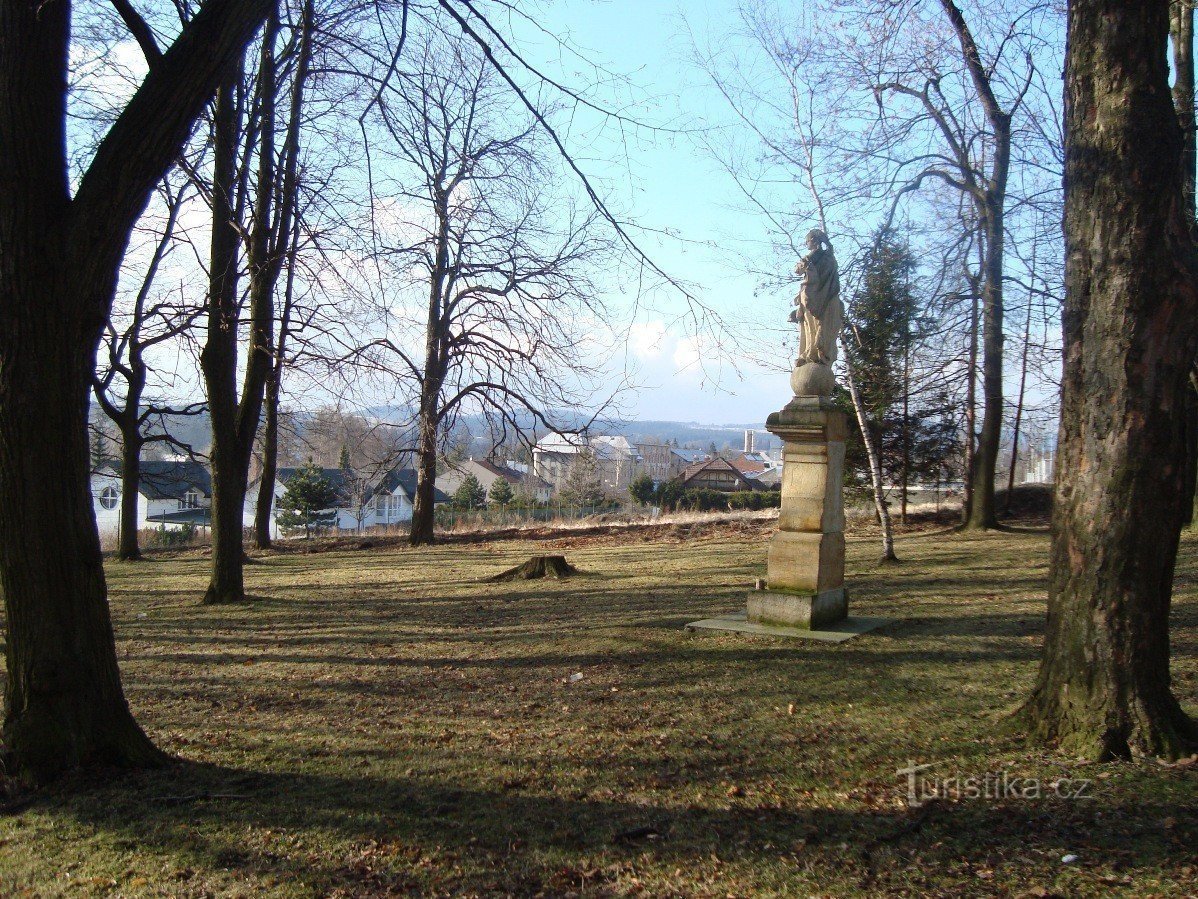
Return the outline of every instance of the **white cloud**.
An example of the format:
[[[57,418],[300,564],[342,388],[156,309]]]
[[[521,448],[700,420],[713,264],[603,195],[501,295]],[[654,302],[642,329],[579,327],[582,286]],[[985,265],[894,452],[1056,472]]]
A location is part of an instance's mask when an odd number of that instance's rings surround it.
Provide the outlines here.
[[[629,330],[628,339],[629,349],[635,357],[642,359],[655,359],[662,355],[666,334],[666,325],[660,320],[634,323]]]

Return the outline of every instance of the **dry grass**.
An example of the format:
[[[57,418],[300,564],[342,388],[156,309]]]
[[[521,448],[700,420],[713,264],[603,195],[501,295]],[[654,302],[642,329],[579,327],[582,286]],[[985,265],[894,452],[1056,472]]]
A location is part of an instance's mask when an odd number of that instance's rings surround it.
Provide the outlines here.
[[[875,542],[852,540],[849,567],[855,613],[902,618],[890,629],[838,646],[684,632],[686,621],[736,609],[763,566],[762,524],[574,534],[552,539],[266,556],[247,571],[256,602],[233,608],[200,607],[206,560],[193,556],[108,566],[126,688],[135,712],[159,743],[188,761],[169,770],[73,780],[0,820],[0,895],[750,895],[1193,895],[1198,835],[1198,770],[1136,763],[1085,766],[1023,744],[1003,731],[1004,714],[1025,694],[1035,671],[1043,611],[1046,539],[1042,534],[912,536],[899,542],[901,566],[874,568]],[[962,799],[908,810],[899,767],[934,762],[937,773],[1092,779],[1092,799]],[[1198,674],[1198,542],[1183,546],[1174,639],[1176,689],[1193,712]],[[569,580],[490,584],[481,581],[537,552],[564,551],[583,574]]]

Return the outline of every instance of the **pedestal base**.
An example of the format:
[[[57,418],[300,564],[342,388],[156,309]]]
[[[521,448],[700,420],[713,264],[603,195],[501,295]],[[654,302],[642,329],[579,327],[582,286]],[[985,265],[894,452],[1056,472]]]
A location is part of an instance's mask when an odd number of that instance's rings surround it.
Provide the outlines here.
[[[800,593],[768,589],[749,592],[747,603],[747,620],[754,623],[806,629],[818,629],[844,620],[848,613],[848,600],[846,591],[843,586],[817,593]]]
[[[816,630],[764,624],[748,621],[744,612],[722,617],[691,622],[686,625],[686,631],[710,631],[807,640],[829,643],[842,643],[862,634],[895,623],[896,619],[884,618],[848,617],[825,629]]]

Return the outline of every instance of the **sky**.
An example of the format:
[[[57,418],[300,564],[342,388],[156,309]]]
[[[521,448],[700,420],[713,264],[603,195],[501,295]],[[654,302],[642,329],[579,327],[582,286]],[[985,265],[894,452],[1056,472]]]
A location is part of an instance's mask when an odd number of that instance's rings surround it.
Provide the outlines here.
[[[669,287],[638,291],[635,271],[626,265],[595,279],[608,297],[620,342],[608,362],[610,384],[629,382],[615,406],[622,418],[757,426],[789,400],[788,374],[798,337],[786,320],[798,282],[791,274],[796,258],[778,251],[766,217],[746,208],[735,182],[700,144],[702,139],[753,141],[692,58],[692,41],[736,48],[726,37],[740,26],[736,4],[714,0],[530,0],[535,19],[494,20],[532,64],[604,106],[660,128],[640,127],[577,109],[568,118],[556,117],[568,150],[629,227],[628,231],[656,267],[688,286],[694,300]],[[789,25],[806,26],[804,0],[776,0]],[[136,47],[130,40],[114,49],[127,54],[126,67],[135,71],[142,67]],[[591,89],[597,65],[620,77]],[[700,303],[715,313],[697,325],[688,310]],[[766,288],[752,271],[774,274],[782,283]],[[521,82],[533,91],[545,86],[526,73]],[[105,89],[119,96],[119,80]],[[192,360],[182,360],[174,368],[182,372]],[[309,396],[305,402],[320,405],[319,397]],[[801,232],[818,223],[799,223]]]
[[[683,318],[688,302],[676,291],[662,289],[646,300],[627,336],[627,364],[638,389],[624,398],[620,406],[633,418],[745,424],[759,423],[789,400],[788,369],[794,349],[784,347],[779,332],[789,311],[791,292],[756,296],[757,278],[746,273],[741,250],[769,259],[769,232],[760,218],[738,207],[736,186],[693,138],[684,133],[643,131],[628,141],[616,140],[616,129],[608,127],[591,146],[583,134],[569,149],[595,150],[595,159],[583,169],[606,182],[620,207],[645,231],[633,232],[652,260],[669,275],[688,283],[696,297],[735,327],[736,339],[726,346],[716,345],[722,335],[701,334]],[[730,121],[725,104],[690,60],[689,28],[699,36],[722,33],[736,26],[733,4],[685,0],[561,0],[543,7],[542,26],[580,46],[586,58],[625,75],[642,89],[638,118],[682,131]],[[777,345],[777,359],[770,368],[742,355],[736,340],[743,340],[746,321],[749,335]],[[551,67],[561,58],[553,42],[521,28],[521,46]],[[754,334],[753,319],[761,321],[760,334]],[[569,63],[559,69],[567,78],[572,68]]]

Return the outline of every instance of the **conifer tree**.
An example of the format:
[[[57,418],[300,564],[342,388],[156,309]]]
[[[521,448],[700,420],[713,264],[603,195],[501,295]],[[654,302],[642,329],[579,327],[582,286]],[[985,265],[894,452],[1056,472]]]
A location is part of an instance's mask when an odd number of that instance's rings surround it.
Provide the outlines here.
[[[278,523],[285,531],[296,532],[302,529],[306,540],[315,532],[329,529],[336,524],[339,498],[334,487],[311,460],[299,470],[285,483],[285,491],[278,503]]]

